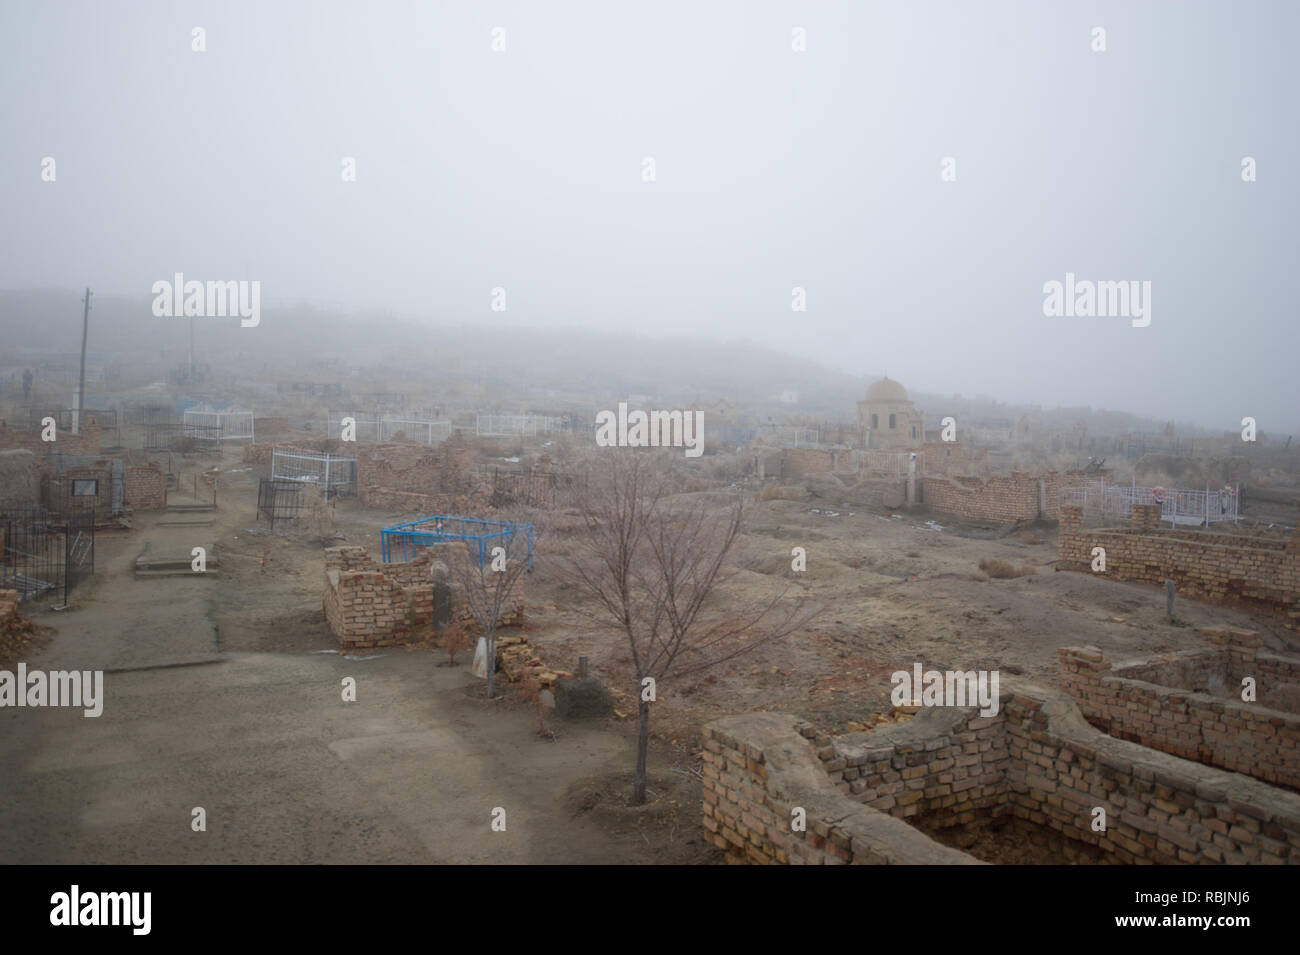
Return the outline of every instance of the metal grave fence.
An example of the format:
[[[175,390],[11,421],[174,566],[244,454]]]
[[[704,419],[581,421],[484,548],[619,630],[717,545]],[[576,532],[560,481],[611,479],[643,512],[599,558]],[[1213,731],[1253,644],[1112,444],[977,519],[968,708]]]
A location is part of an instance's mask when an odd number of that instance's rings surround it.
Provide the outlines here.
[[[381,554],[383,563],[410,561],[421,548],[448,541],[464,541],[475,550],[480,567],[488,557],[493,547],[504,546],[508,558],[522,535],[526,543],[527,570],[531,570],[534,530],[532,525],[467,518],[448,515],[433,515],[383,529],[381,533]]]
[[[0,532],[3,536],[3,546],[0,550],[0,589],[16,590],[20,603],[40,598],[48,594],[61,595],[65,606],[73,588],[94,571],[94,510],[75,515],[66,521],[55,520],[44,507],[32,505],[4,508],[0,513]]]
[[[336,455],[325,452],[317,452],[272,448],[271,479],[278,482],[289,482],[319,487],[327,498],[338,496],[356,496],[357,459],[353,457]]]
[[[258,481],[257,521],[268,520],[273,531],[277,521],[297,522],[306,506],[303,493],[307,485],[300,482],[275,480],[263,478]]]
[[[1061,506],[1081,506],[1085,520],[1129,520],[1134,504],[1161,504],[1161,521],[1168,521],[1173,526],[1204,526],[1223,521],[1238,522],[1240,494],[1237,484],[1216,489],[1208,485],[1203,489],[1168,488],[1115,484],[1100,481],[1060,490],[1059,499]]]
[[[184,410],[183,423],[187,425],[214,427],[219,428],[220,441],[234,441],[253,442],[255,438],[254,417],[253,412],[239,409],[217,409],[202,405]]]

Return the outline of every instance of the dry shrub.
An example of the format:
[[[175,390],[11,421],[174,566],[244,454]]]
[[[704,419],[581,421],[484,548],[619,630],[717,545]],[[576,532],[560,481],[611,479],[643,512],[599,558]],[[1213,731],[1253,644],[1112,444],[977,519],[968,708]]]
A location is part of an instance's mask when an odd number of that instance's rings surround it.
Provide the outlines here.
[[[302,516],[305,527],[312,536],[323,539],[331,537],[333,533],[333,506],[326,498],[324,492],[317,486],[309,485],[304,488],[304,506]]]
[[[757,492],[756,499],[761,501],[780,500],[803,500],[806,496],[805,490],[800,487],[789,486],[767,485]]]
[[[1027,563],[1018,567],[1010,562],[996,558],[982,558],[979,563],[979,568],[992,578],[999,579],[1009,579],[1032,575],[1037,573],[1036,569]]]
[[[921,557],[921,552],[913,550],[907,552],[906,556],[910,558],[917,558]]]
[[[448,655],[447,667],[453,667],[457,666],[455,658],[456,654],[468,645],[469,639],[463,627],[456,626],[449,628],[444,637],[444,646]]]

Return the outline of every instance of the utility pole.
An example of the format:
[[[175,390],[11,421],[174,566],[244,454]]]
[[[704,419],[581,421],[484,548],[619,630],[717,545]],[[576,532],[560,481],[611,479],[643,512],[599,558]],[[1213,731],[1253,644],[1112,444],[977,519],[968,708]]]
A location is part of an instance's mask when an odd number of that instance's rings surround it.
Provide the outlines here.
[[[79,385],[77,396],[75,433],[80,433],[80,427],[82,412],[84,408],[85,368],[85,363],[88,328],[88,314],[90,309],[91,291],[87,286],[85,293],[83,315],[83,334],[81,350]]]

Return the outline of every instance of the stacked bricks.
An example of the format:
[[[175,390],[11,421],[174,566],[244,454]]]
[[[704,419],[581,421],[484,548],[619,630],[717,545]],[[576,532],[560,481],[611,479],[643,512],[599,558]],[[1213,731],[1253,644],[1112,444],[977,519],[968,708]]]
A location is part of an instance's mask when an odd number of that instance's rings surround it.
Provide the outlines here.
[[[465,560],[463,545],[445,543],[422,549],[412,561],[378,565],[361,546],[326,548],[323,608],[330,629],[345,649],[395,645],[425,639],[435,617],[432,563],[438,559],[449,565],[456,560]],[[461,583],[453,573],[448,581],[449,619],[451,624],[473,623],[473,617]],[[517,579],[511,601],[502,609],[497,626],[510,626],[522,623],[524,614],[523,578]]]
[[[975,709],[924,708],[908,727],[888,726],[839,740],[821,737],[794,717],[762,713],[725,718],[704,727],[704,822],[709,842],[726,852],[729,862],[882,864],[974,861],[971,857],[940,845],[893,814],[919,804],[910,817],[916,826],[967,826],[986,817],[1005,816],[1019,837],[1076,858],[1115,863],[1293,863],[1300,860],[1300,796],[1244,776],[1201,765],[1104,735],[1086,724],[1077,706],[1064,693],[1028,687],[1002,693],[1000,713],[983,719]],[[965,780],[976,780],[957,793],[955,745],[974,747]],[[896,796],[887,812],[856,802],[871,788],[873,774],[880,777],[873,802]],[[1100,654],[1087,652],[1080,671],[1102,673]],[[791,825],[796,807],[806,812],[807,832],[795,831]],[[1105,831],[1096,831],[1097,808],[1105,811]],[[896,793],[920,793],[900,807]],[[904,786],[893,794],[878,791],[899,780]],[[851,792],[866,768],[868,785]],[[909,767],[908,756],[929,759]]]
[[[1134,503],[1131,508],[1130,523],[1133,529],[1140,532],[1157,530],[1160,528],[1162,507],[1160,503]]]
[[[1102,731],[1173,755],[1244,774],[1276,784],[1300,788],[1300,715],[1242,701],[1239,696],[1215,696],[1186,687],[1157,684],[1140,678],[1171,671],[1170,663],[1179,663],[1177,682],[1201,682],[1208,668],[1217,669],[1229,694],[1240,686],[1239,675],[1257,674],[1256,653],[1259,636],[1251,631],[1210,631],[1214,651],[1178,655],[1177,660],[1163,660],[1164,667],[1136,664],[1114,671],[1097,648],[1066,647],[1058,651],[1062,689],[1075,700],[1084,718]],[[1288,668],[1287,673],[1295,673],[1300,662],[1271,657]]]
[[[323,606],[327,621],[344,649],[354,649],[393,645],[407,642],[412,638],[414,622],[412,606],[406,591],[380,571],[360,547],[327,548],[325,557],[326,579]]]
[[[125,504],[136,510],[148,510],[165,508],[167,504],[166,476],[159,464],[151,463],[143,465],[128,465],[124,468],[123,487]]]

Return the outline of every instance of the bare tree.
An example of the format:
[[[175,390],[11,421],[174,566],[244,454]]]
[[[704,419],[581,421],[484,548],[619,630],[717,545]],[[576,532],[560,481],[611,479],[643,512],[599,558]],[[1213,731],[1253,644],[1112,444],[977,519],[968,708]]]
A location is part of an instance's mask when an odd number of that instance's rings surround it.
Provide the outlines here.
[[[528,526],[509,522],[497,536],[485,542],[466,541],[463,559],[453,561],[453,570],[468,608],[484,637],[486,648],[486,682],[487,698],[493,698],[496,654],[496,634],[503,611],[510,607],[518,592],[521,576],[528,568]]]
[[[640,805],[645,799],[651,694],[664,679],[694,673],[738,656],[804,627],[817,612],[783,594],[738,613],[720,607],[714,587],[723,580],[723,564],[740,530],[745,508],[739,494],[730,506],[720,508],[704,499],[685,504],[671,500],[672,474],[654,455],[620,449],[606,457],[607,467],[592,476],[579,508],[585,533],[579,552],[563,563],[562,576],[593,601],[596,616],[614,620],[627,639],[635,671],[639,721],[633,802]]]

